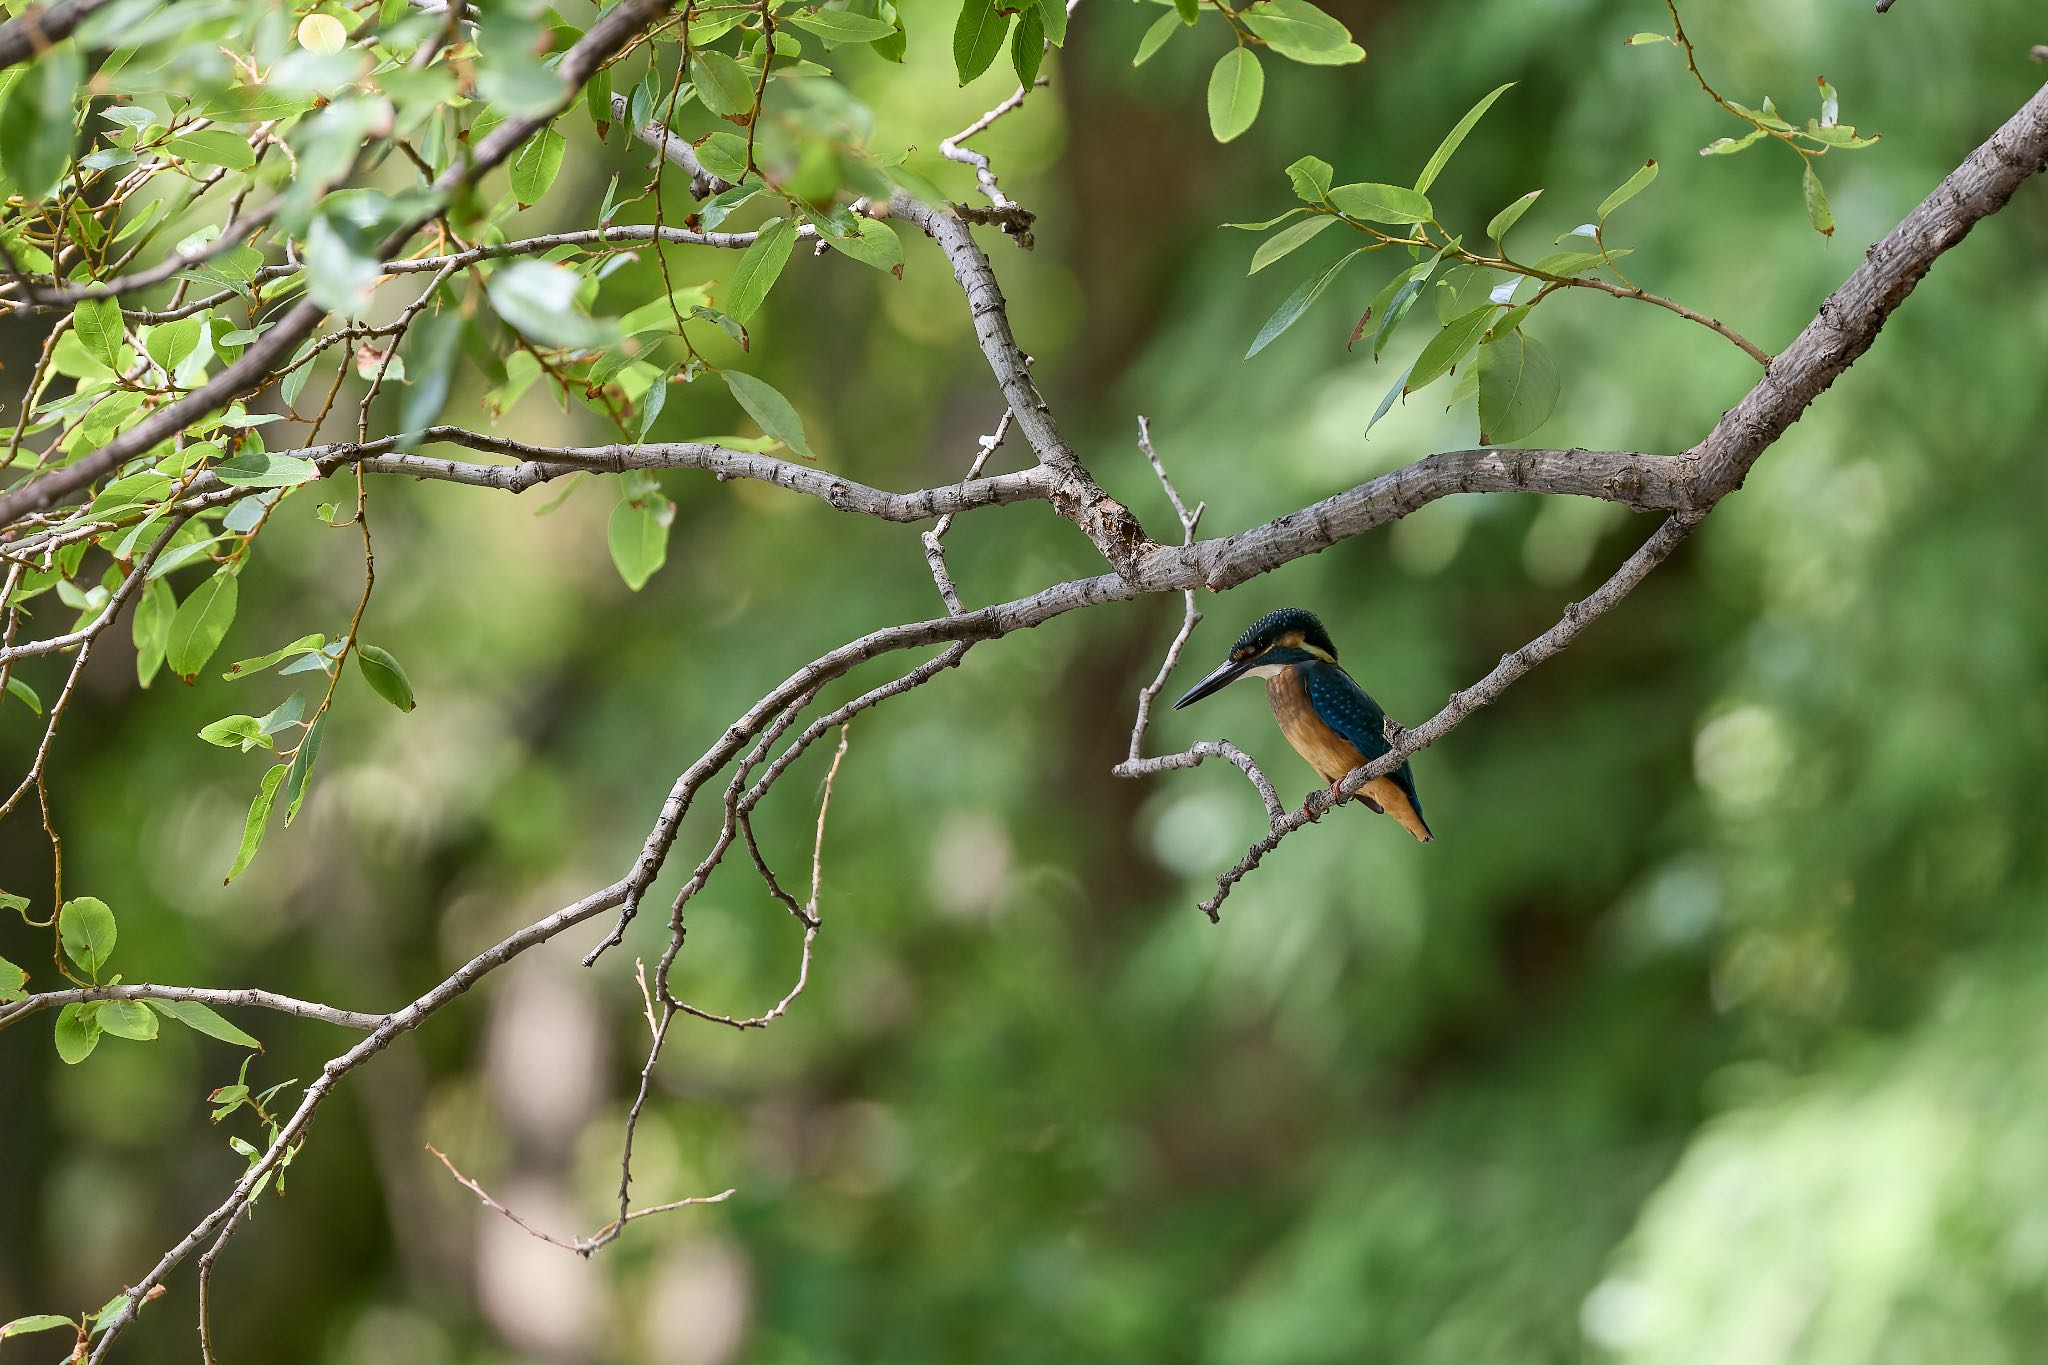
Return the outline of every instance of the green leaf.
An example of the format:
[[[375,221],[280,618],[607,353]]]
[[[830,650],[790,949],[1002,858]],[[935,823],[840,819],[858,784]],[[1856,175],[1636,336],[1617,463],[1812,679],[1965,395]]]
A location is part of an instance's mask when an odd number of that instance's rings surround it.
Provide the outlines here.
[[[1631,254],[1633,248],[1622,248],[1603,252],[1558,252],[1541,258],[1529,268],[1541,274],[1565,277],[1572,277]]]
[[[1063,0],[1035,0],[1046,36],[1055,47],[1064,47],[1068,29],[1068,14]]]
[[[1672,42],[1671,36],[1661,33],[1645,31],[1635,33],[1624,40],[1624,45],[1642,45]]]
[[[1381,319],[1373,340],[1372,355],[1376,362],[1395,330],[1415,305],[1441,257],[1433,257],[1395,275],[1383,288],[1367,312]]]
[[[1174,9],[1177,17],[1184,26],[1193,26],[1199,18],[1199,0],[1173,0]]]
[[[84,75],[82,58],[75,43],[61,42],[45,51],[13,85],[0,112],[0,154],[9,184],[26,200],[42,201],[54,193],[69,167],[74,143],[73,105]]]
[[[0,1004],[12,1003],[25,997],[27,976],[24,970],[3,958],[0,958]]]
[[[1213,67],[1208,87],[1207,105],[1212,134],[1219,143],[1227,143],[1245,132],[1255,120],[1262,100],[1264,76],[1260,63],[1249,48],[1239,46],[1224,55]]]
[[[275,764],[265,772],[248,812],[236,857],[222,884],[229,884],[244,871],[253,859],[263,839],[279,786],[292,765]]]
[[[753,316],[782,271],[794,247],[798,230],[795,220],[777,217],[769,220],[761,226],[753,243],[748,246],[735,269],[728,292],[725,313],[743,323]]]
[[[997,12],[995,0],[965,0],[956,20],[952,47],[959,83],[964,85],[974,80],[990,67],[1001,50],[1008,31],[1011,16]]]
[[[116,299],[104,298],[84,301],[77,305],[73,313],[74,330],[90,354],[112,371],[120,371],[120,354],[124,343],[122,311]]]
[[[413,689],[403,668],[389,651],[375,645],[359,644],[355,652],[360,672],[375,692],[401,711],[417,709]]]
[[[1499,244],[1505,235],[1527,211],[1544,191],[1537,189],[1526,193],[1496,214],[1489,222],[1486,229],[1488,238]]]
[[[160,324],[148,328],[144,336],[144,350],[167,374],[175,370],[182,361],[192,354],[197,347],[203,327],[203,321],[197,315],[172,322]]]
[[[1599,222],[1603,226],[1608,216],[1653,183],[1658,173],[1658,164],[1653,158],[1601,202],[1596,215]]]
[[[164,661],[171,625],[177,606],[175,595],[169,584],[161,579],[151,579],[142,588],[131,625],[136,652],[136,666],[139,685],[146,688]]]
[[[220,568],[177,607],[166,638],[166,659],[172,671],[187,682],[192,681],[217,650],[233,621],[237,608],[238,587],[233,565]]]
[[[1265,348],[1300,318],[1350,261],[1360,254],[1361,249],[1347,253],[1315,277],[1302,285],[1282,303],[1261,328],[1244,358],[1248,360]]]
[[[541,345],[585,349],[601,348],[617,340],[617,326],[610,321],[590,318],[576,302],[582,279],[567,267],[549,261],[523,260],[506,265],[491,275],[487,288],[490,301],[500,317],[524,335]]]
[[[1356,219],[1387,224],[1403,225],[1428,221],[1434,216],[1427,196],[1409,188],[1377,183],[1362,182],[1333,187],[1328,193],[1329,201],[1338,211]]]
[[[1354,42],[1346,26],[1306,0],[1258,0],[1238,12],[1240,21],[1279,55],[1304,64],[1321,65],[1347,64],[1363,60],[1366,54]]]
[[[1818,121],[1821,128],[1832,128],[1839,122],[1839,93],[1826,80],[1824,76],[1817,76],[1816,81],[1821,97],[1821,103]]]
[[[758,74],[726,54],[713,50],[699,50],[692,53],[690,61],[691,77],[697,96],[711,113],[730,118],[753,112]]]
[[[64,953],[83,972],[95,979],[109,960],[117,941],[117,931],[114,916],[105,902],[95,897],[75,897],[63,904],[59,917],[59,936]]]
[[[243,137],[222,129],[206,129],[182,133],[168,138],[163,147],[170,155],[199,164],[239,171],[249,170],[256,165],[255,151]]]
[[[1404,393],[1413,394],[1446,374],[1478,344],[1497,309],[1491,304],[1474,309],[1452,320],[1426,345],[1419,356],[1404,388]]]
[[[785,397],[765,381],[740,371],[729,369],[721,372],[729,388],[742,407],[761,427],[764,432],[804,458],[817,458],[808,444],[802,422]]]
[[[64,1327],[75,1329],[77,1324],[73,1319],[51,1314],[42,1314],[18,1318],[0,1326],[0,1339]]]
[[[302,636],[282,648],[260,656],[235,662],[222,674],[223,680],[234,680],[266,669],[288,657],[320,651],[326,644],[325,636],[317,633]]]
[[[1802,188],[1804,201],[1811,225],[1824,236],[1832,236],[1835,229],[1835,220],[1818,177],[1811,162],[1807,161],[1803,168]]]
[[[1767,136],[1767,131],[1761,128],[1756,128],[1739,138],[1721,137],[1700,150],[1700,155],[1726,155],[1741,151]]]
[[[857,217],[842,205],[826,217],[806,212],[811,221],[818,226],[822,240],[832,249],[879,270],[894,273],[903,265],[902,246],[894,231],[884,222]]]
[[[204,1035],[242,1047],[261,1051],[262,1045],[259,1040],[232,1024],[207,1005],[199,1001],[176,1000],[148,1002],[158,1013],[175,1020]],[[222,1087],[226,1091],[235,1087]]]
[[[57,1053],[63,1062],[74,1065],[86,1059],[96,1047],[101,1034],[97,1004],[68,1004],[61,1009],[55,1023],[55,1045]]]
[[[211,744],[226,748],[240,748],[245,752],[256,746],[271,747],[270,736],[264,732],[261,721],[257,717],[237,714],[221,718],[206,725],[198,733],[198,737]]]
[[[1500,96],[1513,87],[1513,81],[1498,87],[1469,110],[1443,140],[1429,159],[1413,187],[1419,192],[1426,192],[1474,126]]]
[[[98,1014],[99,1025],[108,1034],[137,1041],[150,1041],[156,1039],[158,1032],[157,1016],[145,1004],[135,1001],[107,1001],[102,1004]]]
[[[896,26],[871,17],[842,10],[821,9],[816,11],[789,15],[777,22],[790,24],[819,36],[829,43],[867,43],[888,37],[896,31]]]
[[[211,470],[222,482],[232,486],[258,488],[285,488],[316,480],[320,477],[318,468],[311,459],[277,453],[244,450],[228,460],[215,464]]]
[[[1308,203],[1321,203],[1330,191],[1335,169],[1327,162],[1315,156],[1304,156],[1288,166],[1286,172],[1297,196]]]
[[[285,823],[288,828],[295,818],[306,793],[311,773],[319,752],[328,713],[323,711],[315,720],[303,739],[291,763],[286,782],[288,801],[285,816]]]
[[[657,490],[649,490],[622,499],[615,508],[608,527],[608,546],[614,563],[629,589],[638,592],[665,561],[670,530],[675,514],[675,504]]]
[[[1503,334],[1481,347],[1477,369],[1480,442],[1487,445],[1517,442],[1539,428],[1553,413],[1560,391],[1559,373],[1546,348],[1518,330]]]
[[[1413,371],[1414,367],[1412,362],[1393,383],[1385,394],[1367,423],[1364,434],[1369,435],[1373,427],[1389,412],[1396,401],[1404,391],[1409,377]]]
[[[511,186],[521,208],[538,202],[552,186],[560,170],[567,144],[565,137],[550,124],[545,126],[521,145],[510,160],[509,167]]]
[[[1141,66],[1159,51],[1168,39],[1185,27],[1177,13],[1170,11],[1161,15],[1147,30],[1141,39],[1132,62],[1133,67]]]
[[[1328,215],[1317,215],[1290,226],[1275,234],[1260,245],[1253,258],[1247,273],[1255,274],[1272,263],[1284,257],[1308,242],[1325,229],[1336,224],[1340,220]]]
[[[45,711],[38,695],[30,685],[16,674],[10,673],[6,683],[5,694],[14,696],[21,701],[36,715],[41,716]]]
[[[1030,90],[1035,84],[1045,49],[1045,30],[1038,5],[1034,4],[1023,11],[1017,22],[1011,41],[1012,63],[1021,87]]]
[[[1265,231],[1281,223],[1312,211],[1306,207],[1297,207],[1260,222],[1228,222],[1218,225],[1225,228],[1255,232]]]

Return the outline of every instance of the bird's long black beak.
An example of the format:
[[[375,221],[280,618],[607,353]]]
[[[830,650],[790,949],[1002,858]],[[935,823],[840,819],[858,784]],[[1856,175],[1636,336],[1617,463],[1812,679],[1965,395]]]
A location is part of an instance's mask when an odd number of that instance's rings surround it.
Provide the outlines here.
[[[1173,709],[1181,709],[1218,691],[1245,674],[1256,663],[1256,659],[1228,660],[1194,686],[1173,704]]]

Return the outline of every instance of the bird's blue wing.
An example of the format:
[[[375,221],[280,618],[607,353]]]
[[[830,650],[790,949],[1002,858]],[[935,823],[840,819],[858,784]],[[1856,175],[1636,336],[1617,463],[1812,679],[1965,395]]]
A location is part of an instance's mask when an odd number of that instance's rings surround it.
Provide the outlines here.
[[[1344,737],[1369,761],[1388,753],[1391,747],[1384,736],[1385,712],[1340,666],[1320,661],[1302,666],[1302,679],[1307,698],[1321,720]],[[1390,777],[1404,791],[1420,817],[1421,807],[1409,764],[1404,762]]]

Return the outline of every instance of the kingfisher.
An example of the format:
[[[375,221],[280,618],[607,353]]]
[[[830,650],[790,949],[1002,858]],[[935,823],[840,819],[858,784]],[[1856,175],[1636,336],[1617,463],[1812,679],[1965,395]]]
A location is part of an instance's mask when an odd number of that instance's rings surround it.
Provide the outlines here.
[[[1349,772],[1391,751],[1384,733],[1385,712],[1338,664],[1335,645],[1315,614],[1301,608],[1284,608],[1259,619],[1237,639],[1225,662],[1173,703],[1180,710],[1246,675],[1264,678],[1274,715],[1287,740],[1333,790]],[[1421,842],[1434,837],[1425,821],[1409,764],[1404,762],[1390,775],[1365,784],[1358,795],[1374,812],[1389,814]]]

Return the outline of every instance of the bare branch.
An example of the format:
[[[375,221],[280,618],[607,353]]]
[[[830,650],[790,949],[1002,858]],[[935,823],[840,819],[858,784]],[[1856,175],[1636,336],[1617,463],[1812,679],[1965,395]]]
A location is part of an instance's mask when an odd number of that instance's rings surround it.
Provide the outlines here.
[[[475,1194],[483,1205],[497,1212],[534,1237],[587,1258],[609,1241],[624,1224],[646,1217],[687,1207],[720,1203],[737,1193],[734,1187],[714,1195],[689,1197],[631,1211],[587,1237],[565,1239],[546,1232],[491,1196],[481,1184],[461,1172],[445,1154],[431,1144],[426,1144],[426,1150],[439,1160],[457,1182]]]

